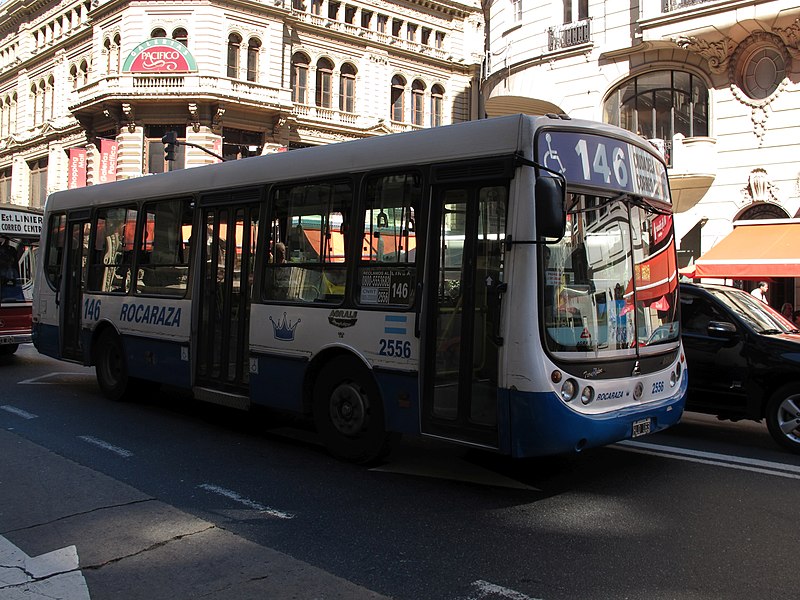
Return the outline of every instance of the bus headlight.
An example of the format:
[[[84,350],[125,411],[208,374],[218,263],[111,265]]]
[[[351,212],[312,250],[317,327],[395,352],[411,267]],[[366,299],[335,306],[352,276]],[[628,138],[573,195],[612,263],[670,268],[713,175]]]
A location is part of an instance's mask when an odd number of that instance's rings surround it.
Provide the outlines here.
[[[572,401],[576,396],[578,391],[578,387],[577,383],[574,379],[570,378],[563,382],[561,389],[561,397],[563,401],[568,402]]]
[[[590,386],[586,386],[583,390],[581,394],[581,401],[584,405],[588,405],[594,400],[595,396],[595,390]]]
[[[673,388],[680,379],[682,372],[682,366],[680,362],[678,362],[675,368],[670,377],[670,384]]]

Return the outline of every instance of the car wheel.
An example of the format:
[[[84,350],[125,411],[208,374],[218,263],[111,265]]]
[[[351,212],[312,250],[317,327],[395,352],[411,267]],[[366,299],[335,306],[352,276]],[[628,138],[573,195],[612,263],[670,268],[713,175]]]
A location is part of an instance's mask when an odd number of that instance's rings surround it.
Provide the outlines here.
[[[5,345],[0,345],[0,356],[9,356],[14,354],[17,350],[19,345],[17,344],[9,344]]]
[[[777,390],[770,399],[766,408],[766,419],[769,432],[775,441],[784,448],[796,453],[800,453],[800,384],[789,384]]]
[[[378,461],[389,453],[393,444],[399,439],[399,435],[387,432],[385,428],[384,411],[379,389],[370,371],[359,361],[351,357],[341,356],[330,361],[320,372],[314,387],[313,410],[314,422],[329,452],[338,458],[360,464],[370,464]]]

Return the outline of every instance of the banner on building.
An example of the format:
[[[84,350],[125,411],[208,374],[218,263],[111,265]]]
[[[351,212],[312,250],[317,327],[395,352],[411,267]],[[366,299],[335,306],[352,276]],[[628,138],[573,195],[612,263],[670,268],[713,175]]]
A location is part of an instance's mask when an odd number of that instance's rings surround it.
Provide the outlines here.
[[[223,144],[221,138],[215,138],[213,142],[213,149],[214,153],[221,156],[223,151]],[[221,162],[220,158],[217,158],[216,162]]]
[[[194,72],[198,71],[196,62],[189,50],[180,42],[167,38],[151,38],[138,45],[128,56],[123,65],[123,72],[140,73],[181,73]]]
[[[87,171],[86,167],[87,151],[81,148],[73,148],[69,150],[68,189],[78,188],[86,186],[86,179]]]
[[[118,141],[103,139],[100,142],[100,154],[99,159],[97,183],[103,183],[116,180]]]

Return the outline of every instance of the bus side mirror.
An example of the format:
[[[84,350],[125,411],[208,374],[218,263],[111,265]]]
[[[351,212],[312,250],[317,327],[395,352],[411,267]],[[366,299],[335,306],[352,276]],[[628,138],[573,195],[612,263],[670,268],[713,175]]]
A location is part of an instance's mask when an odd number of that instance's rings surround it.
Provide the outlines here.
[[[552,238],[561,239],[564,235],[566,224],[565,197],[565,189],[562,181],[553,177],[539,176],[535,184],[535,199],[536,232],[538,238]]]

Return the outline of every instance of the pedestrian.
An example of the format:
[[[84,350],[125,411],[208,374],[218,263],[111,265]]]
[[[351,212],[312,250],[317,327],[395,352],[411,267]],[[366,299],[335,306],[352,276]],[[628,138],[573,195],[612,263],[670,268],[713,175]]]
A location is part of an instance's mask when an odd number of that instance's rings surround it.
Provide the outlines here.
[[[760,300],[765,303],[767,303],[767,299],[768,283],[763,281],[758,283],[756,288],[751,291],[752,295]]]
[[[795,312],[794,310],[792,321],[799,330],[800,328],[800,310],[796,310]]]

